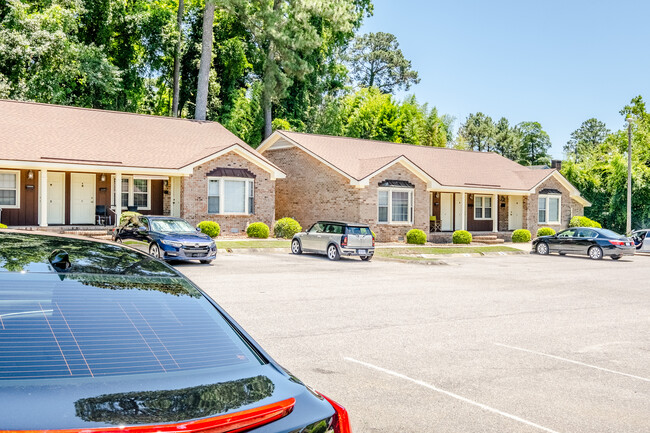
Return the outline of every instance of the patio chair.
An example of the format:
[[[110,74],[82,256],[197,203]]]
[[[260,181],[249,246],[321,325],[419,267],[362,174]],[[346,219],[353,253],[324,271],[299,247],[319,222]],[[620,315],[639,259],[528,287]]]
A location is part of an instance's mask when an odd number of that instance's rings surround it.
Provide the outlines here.
[[[130,212],[137,212],[138,208],[138,206],[127,206],[127,210]]]
[[[440,222],[437,221],[437,217],[435,216],[430,216],[430,232],[437,232],[441,230]]]
[[[105,205],[96,205],[96,214],[95,212],[96,225],[100,225],[104,226],[108,224],[109,225],[111,225],[111,217],[108,213],[107,208]]]

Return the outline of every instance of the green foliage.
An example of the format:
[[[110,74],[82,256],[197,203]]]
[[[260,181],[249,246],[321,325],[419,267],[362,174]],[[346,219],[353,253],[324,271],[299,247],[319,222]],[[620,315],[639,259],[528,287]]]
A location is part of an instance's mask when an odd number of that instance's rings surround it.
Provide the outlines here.
[[[122,212],[120,216],[120,218],[119,225],[122,226],[126,224],[130,221],[137,222],[139,218],[139,217],[143,215],[137,212],[130,212],[126,211],[128,212]]]
[[[293,129],[292,128],[290,124],[287,120],[279,118],[275,118],[272,122],[272,128],[275,132],[275,130],[281,130],[290,131]]]
[[[452,242],[455,244],[470,244],[472,241],[472,235],[468,231],[462,230],[458,230],[453,233],[452,238]]]
[[[585,227],[602,228],[601,224],[586,217],[582,216],[575,216],[573,217],[572,217],[569,223],[569,227]]]
[[[203,221],[198,224],[198,226],[201,230],[201,232],[213,238],[219,236],[221,230],[219,224],[213,221]]]
[[[529,230],[523,229],[518,229],[513,232],[512,237],[512,242],[515,243],[522,243],[529,242],[531,239],[531,234]]]
[[[549,227],[543,227],[539,228],[536,235],[537,237],[548,236],[552,236],[556,234],[556,231],[553,229]]]
[[[496,128],[491,117],[479,112],[475,114],[470,114],[461,126],[459,130],[459,135],[462,136],[469,150],[484,151],[490,152],[494,150],[495,146],[496,132]]]
[[[520,135],[521,139],[519,158],[518,162],[524,165],[550,165],[550,155],[547,153],[551,146],[550,136],[543,130],[541,124],[537,122],[523,122],[517,125],[517,130]]]
[[[594,118],[592,118],[583,122],[581,126],[571,134],[571,138],[563,148],[568,157],[573,158],[574,161],[579,162],[586,155],[605,142],[610,132],[604,123]]]
[[[260,238],[264,239],[269,237],[270,231],[268,226],[262,222],[256,222],[249,225],[246,230],[248,237],[255,238]]]
[[[301,232],[302,228],[299,223],[295,220],[289,217],[285,217],[277,221],[274,226],[274,236],[277,238],[285,238],[290,239],[297,233]]]
[[[409,244],[417,244],[421,245],[425,244],[427,240],[427,236],[425,232],[419,229],[412,229],[407,232],[406,237],[406,242]]]
[[[411,69],[411,62],[405,58],[394,35],[389,33],[377,32],[358,36],[350,48],[349,57],[353,79],[362,87],[376,87],[386,93],[393,93],[398,89],[408,90],[412,84],[420,83],[417,72]]]
[[[0,229],[7,229],[8,227],[7,225],[0,223]]]

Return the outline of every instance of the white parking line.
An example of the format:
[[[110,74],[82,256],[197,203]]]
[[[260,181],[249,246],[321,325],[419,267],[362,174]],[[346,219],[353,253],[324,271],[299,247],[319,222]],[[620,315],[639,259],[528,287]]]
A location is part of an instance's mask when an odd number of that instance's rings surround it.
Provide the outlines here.
[[[525,352],[539,355],[563,361],[599,370],[628,377],[641,380],[643,381],[650,382],[649,378],[642,377],[609,369],[573,360],[545,353],[522,348],[499,343],[494,343],[495,345],[512,349]]]
[[[482,409],[502,416],[510,419],[549,433],[558,433],[557,431],[544,427],[511,414],[499,410],[475,401],[469,399],[427,383],[407,376],[403,374],[379,367],[372,364],[347,357],[344,357],[345,360],[351,362],[382,372],[389,375],[403,379],[445,395],[464,402],[478,407]]]

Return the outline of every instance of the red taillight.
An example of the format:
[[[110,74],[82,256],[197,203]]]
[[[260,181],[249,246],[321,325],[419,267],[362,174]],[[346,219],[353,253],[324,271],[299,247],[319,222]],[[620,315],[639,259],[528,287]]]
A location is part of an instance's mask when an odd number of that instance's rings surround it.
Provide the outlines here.
[[[331,404],[335,411],[332,427],[334,433],[350,433],[352,432],[350,424],[349,419],[348,413],[346,409],[334,401],[330,399],[326,396],[320,393],[317,393],[320,395]]]
[[[245,431],[266,424],[284,417],[292,411],[295,404],[295,399],[291,398],[286,400],[253,409],[194,421],[171,424],[99,428],[66,429],[58,430],[0,430],[0,433],[7,433],[11,432],[20,433],[146,433],[170,433],[174,432],[193,433],[233,433]]]
[[[348,237],[347,235],[343,235],[340,243],[342,248],[343,247],[347,247],[348,243]]]
[[[373,234],[372,241],[372,246],[375,247],[375,237]]]
[[[609,240],[610,243],[617,246],[625,246],[627,241],[613,240]]]

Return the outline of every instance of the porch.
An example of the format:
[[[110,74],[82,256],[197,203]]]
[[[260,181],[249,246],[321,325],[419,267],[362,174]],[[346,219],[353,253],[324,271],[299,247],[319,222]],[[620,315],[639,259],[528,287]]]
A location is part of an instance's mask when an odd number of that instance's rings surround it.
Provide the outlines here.
[[[445,233],[450,237],[455,230],[466,230],[470,232],[496,234],[498,238],[510,238],[511,232],[526,227],[527,194],[518,191],[506,194],[502,191],[486,190],[470,191],[429,191],[429,214],[430,224],[429,231],[432,236],[440,234],[440,239],[446,239]]]
[[[479,243],[488,245],[495,244],[501,244],[505,242],[510,242],[512,238],[512,231],[500,231],[496,232],[488,231],[472,231],[472,243]],[[443,244],[452,243],[453,232],[431,232],[428,237],[428,242],[436,244]]]
[[[77,227],[113,226],[118,222],[122,212],[132,209],[143,214],[180,216],[180,203],[181,177],[156,173],[156,169],[131,172],[123,172],[107,168],[101,171],[67,170],[67,167],[40,169],[26,167],[8,168],[0,167],[0,174],[2,182],[0,186],[0,222],[11,227],[53,227],[57,231],[73,231]]]

